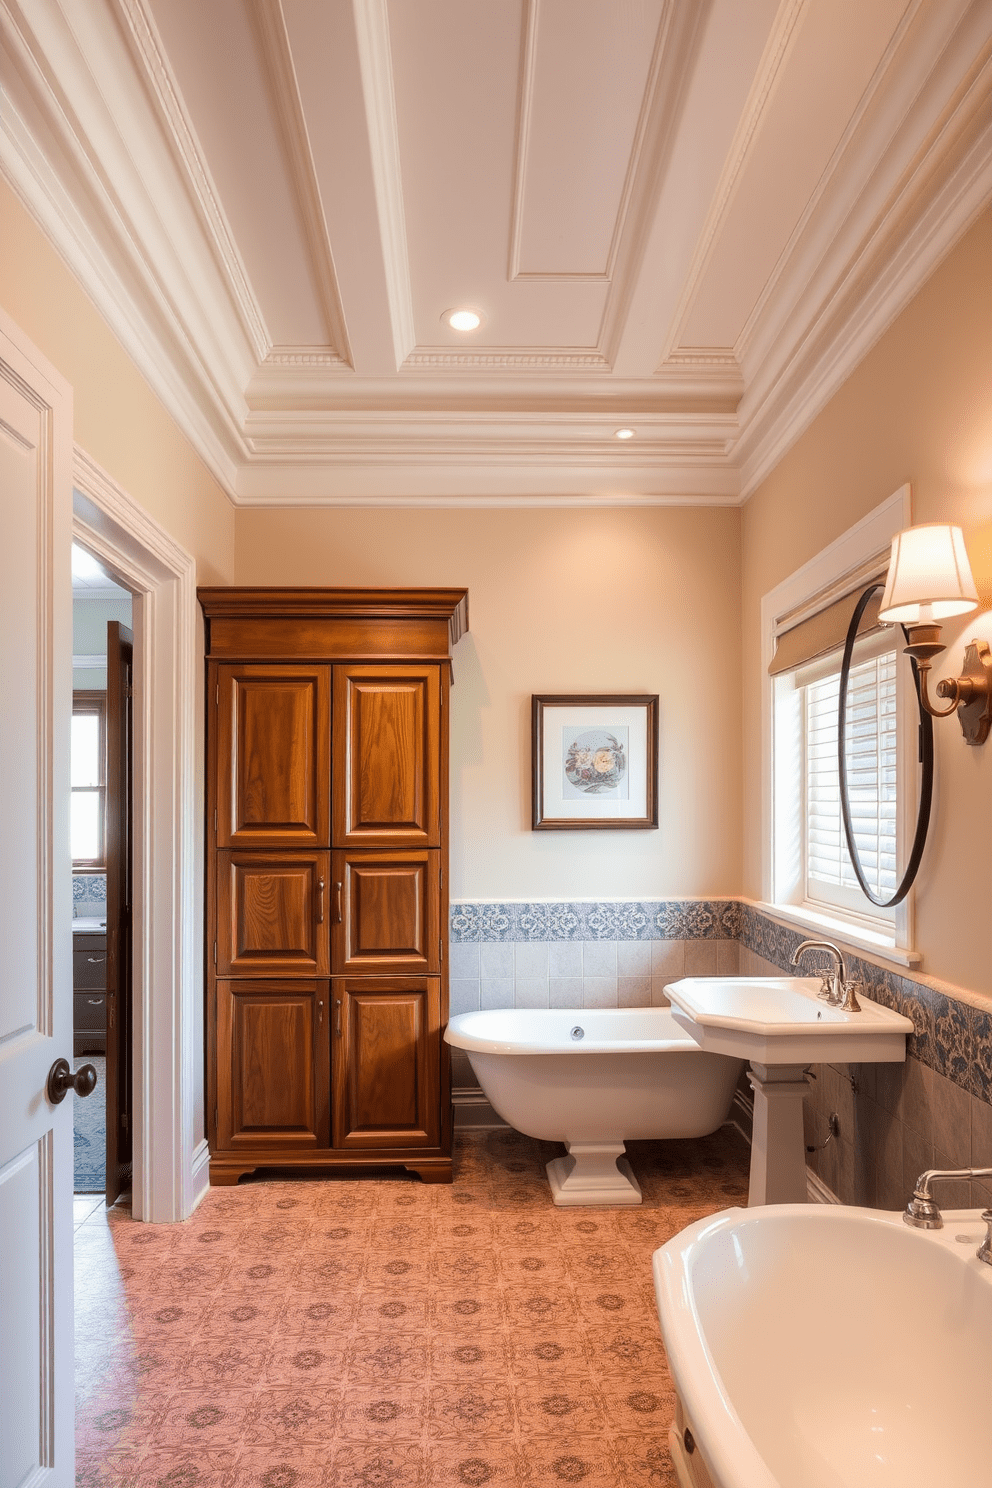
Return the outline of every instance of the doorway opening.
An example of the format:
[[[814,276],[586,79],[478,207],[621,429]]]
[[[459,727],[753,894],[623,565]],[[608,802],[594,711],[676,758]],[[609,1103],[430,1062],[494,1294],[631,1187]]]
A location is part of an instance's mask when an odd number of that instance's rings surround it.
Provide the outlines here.
[[[77,1213],[90,1210],[83,1197],[102,1195],[108,1207],[131,1188],[134,1114],[132,953],[131,948],[133,862],[132,851],[133,707],[133,596],[108,568],[77,542],[72,549],[73,617],[73,689],[70,760],[70,825],[73,879],[73,1069],[88,1063],[96,1070],[97,1084],[92,1096],[74,1101],[74,1189]]]

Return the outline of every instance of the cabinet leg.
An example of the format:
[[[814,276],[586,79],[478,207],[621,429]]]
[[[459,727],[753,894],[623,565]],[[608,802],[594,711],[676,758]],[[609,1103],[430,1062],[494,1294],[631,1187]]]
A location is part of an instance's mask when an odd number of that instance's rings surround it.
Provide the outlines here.
[[[407,1171],[418,1174],[424,1183],[441,1183],[450,1184],[453,1180],[452,1166],[450,1162],[420,1165],[408,1163],[404,1165]]]
[[[255,1165],[243,1167],[216,1164],[211,1161],[209,1176],[211,1186],[233,1186],[237,1184],[241,1176],[248,1173],[252,1173],[256,1171]]]

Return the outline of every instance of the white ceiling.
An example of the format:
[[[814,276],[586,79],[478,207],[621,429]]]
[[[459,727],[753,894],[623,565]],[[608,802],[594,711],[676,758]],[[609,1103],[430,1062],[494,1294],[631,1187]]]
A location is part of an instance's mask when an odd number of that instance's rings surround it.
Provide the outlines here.
[[[980,0],[0,0],[0,167],[69,261],[146,376],[238,503],[738,502],[766,474],[992,196],[992,2]],[[440,317],[459,304],[482,312],[479,331],[458,335]]]

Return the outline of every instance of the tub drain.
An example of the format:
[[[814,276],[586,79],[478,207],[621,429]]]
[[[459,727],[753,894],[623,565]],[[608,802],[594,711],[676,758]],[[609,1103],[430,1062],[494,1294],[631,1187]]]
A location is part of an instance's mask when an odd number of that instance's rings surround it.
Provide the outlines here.
[[[584,1030],[581,1026],[577,1025],[571,1029],[571,1038],[578,1041],[584,1037]]]

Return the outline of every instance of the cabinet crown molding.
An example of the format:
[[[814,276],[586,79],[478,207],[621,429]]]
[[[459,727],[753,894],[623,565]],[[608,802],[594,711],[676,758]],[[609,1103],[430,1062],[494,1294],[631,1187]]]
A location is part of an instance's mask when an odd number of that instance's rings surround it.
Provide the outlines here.
[[[464,588],[388,588],[264,587],[217,586],[198,588],[197,595],[206,619],[309,619],[314,620],[353,619],[374,620],[397,619],[446,620],[448,625],[449,645],[453,647],[468,629],[468,590]]]

